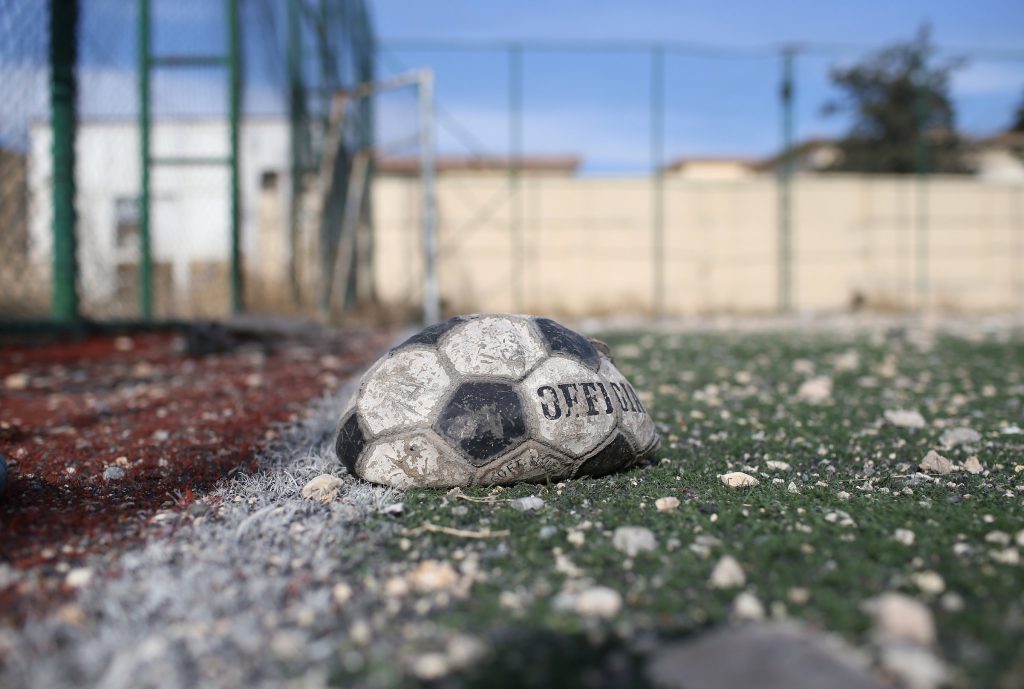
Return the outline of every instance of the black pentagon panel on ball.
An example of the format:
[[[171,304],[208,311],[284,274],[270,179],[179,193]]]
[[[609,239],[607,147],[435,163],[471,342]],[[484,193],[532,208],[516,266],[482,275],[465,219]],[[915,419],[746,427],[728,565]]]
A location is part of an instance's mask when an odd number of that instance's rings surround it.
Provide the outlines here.
[[[493,458],[513,448],[523,442],[527,435],[526,419],[520,397],[509,384],[494,382],[468,382],[459,386],[445,406],[435,424],[435,430],[466,455],[474,466],[483,466]]]
[[[598,477],[609,474],[626,467],[635,460],[636,454],[628,441],[621,433],[617,433],[611,442],[596,454],[585,461],[580,467],[577,473],[577,477],[583,476]]]
[[[572,356],[596,371],[600,365],[600,356],[598,351],[586,337],[550,319],[537,317],[534,321],[540,330],[550,349],[552,354],[564,354]]]
[[[431,346],[436,345],[442,336],[453,328],[467,320],[464,316],[456,316],[441,323],[430,326],[422,330],[395,347],[392,351],[396,351],[414,345],[424,345]]]
[[[355,465],[366,444],[366,438],[359,424],[357,413],[353,411],[341,426],[336,441],[335,450],[338,457],[350,473],[355,473]]]

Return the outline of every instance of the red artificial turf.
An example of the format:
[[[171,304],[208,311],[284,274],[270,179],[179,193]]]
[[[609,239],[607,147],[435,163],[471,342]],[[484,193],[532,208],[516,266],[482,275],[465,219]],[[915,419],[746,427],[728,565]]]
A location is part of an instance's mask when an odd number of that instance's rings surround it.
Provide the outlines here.
[[[18,582],[0,590],[0,616],[24,612],[23,608],[62,590],[63,573],[92,552],[106,552],[138,540],[150,517],[160,509],[182,508],[234,470],[255,468],[255,450],[274,433],[273,426],[295,420],[311,402],[366,365],[388,340],[387,334],[359,333],[335,337],[247,345],[226,353],[188,357],[182,336],[171,333],[150,333],[125,336],[100,336],[41,345],[19,345],[0,347],[0,451],[8,460],[8,488],[0,502],[0,562],[31,577],[15,577]],[[123,477],[103,477],[109,471]]]

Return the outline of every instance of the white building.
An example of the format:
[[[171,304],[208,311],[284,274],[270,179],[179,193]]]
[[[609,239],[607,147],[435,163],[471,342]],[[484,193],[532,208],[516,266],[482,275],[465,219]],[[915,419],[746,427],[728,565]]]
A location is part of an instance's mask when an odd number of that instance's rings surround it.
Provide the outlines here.
[[[139,258],[138,205],[140,182],[139,131],[136,120],[81,121],[78,130],[76,178],[81,296],[87,313],[102,315],[134,315],[138,313],[137,281]],[[227,165],[157,165],[151,168],[151,245],[158,317],[226,314],[228,260],[230,255],[230,220],[229,169]],[[288,122],[283,118],[246,119],[240,130],[241,235],[242,251],[248,261],[259,261],[262,247],[257,230],[260,188],[280,179],[276,187],[286,208],[289,143]],[[228,158],[230,132],[225,118],[157,120],[152,126],[151,155],[155,158]],[[32,128],[29,163],[30,189],[35,202],[29,231],[32,260],[49,274],[51,258],[52,234],[48,201],[52,189],[50,126],[40,123]],[[286,251],[273,260],[288,260]],[[284,225],[277,236],[288,237]]]

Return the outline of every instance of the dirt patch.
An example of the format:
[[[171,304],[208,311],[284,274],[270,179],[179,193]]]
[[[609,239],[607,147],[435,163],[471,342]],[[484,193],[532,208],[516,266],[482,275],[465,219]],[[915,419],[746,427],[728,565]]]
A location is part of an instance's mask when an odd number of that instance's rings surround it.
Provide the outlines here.
[[[8,459],[8,491],[0,503],[0,570],[5,566],[30,574],[9,585],[0,578],[0,617],[20,618],[35,605],[68,595],[67,573],[89,554],[116,550],[139,539],[156,510],[185,507],[226,475],[255,468],[255,449],[275,436],[275,425],[296,421],[312,400],[337,387],[342,380],[363,368],[391,339],[392,334],[360,330],[342,335],[237,337],[221,333],[193,335],[162,333],[93,336],[71,341],[5,346],[0,357],[0,451]]]

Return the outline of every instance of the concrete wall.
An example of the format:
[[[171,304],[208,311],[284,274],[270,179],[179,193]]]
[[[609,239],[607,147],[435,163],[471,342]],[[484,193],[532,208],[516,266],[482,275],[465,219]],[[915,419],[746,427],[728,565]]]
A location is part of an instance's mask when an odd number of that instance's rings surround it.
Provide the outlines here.
[[[932,309],[981,312],[1024,308],[1024,184],[962,177],[932,177],[922,197],[913,177],[798,176],[793,191],[794,262],[794,307],[803,310],[843,310],[858,302],[879,309],[911,309],[924,302]],[[651,313],[654,291],[654,258],[652,235],[652,186],[646,178],[582,178],[540,173],[523,175],[517,223],[511,222],[508,179],[452,173],[439,176],[440,287],[447,311],[505,310],[555,314],[572,317],[613,313]],[[774,178],[758,176],[740,180],[706,181],[668,177],[665,183],[665,235],[663,255],[666,312],[675,315],[717,312],[764,312],[776,309],[778,298],[777,210],[778,191]],[[374,202],[377,215],[376,267],[379,296],[394,306],[416,305],[421,298],[422,271],[418,181],[409,177],[379,178]]]

